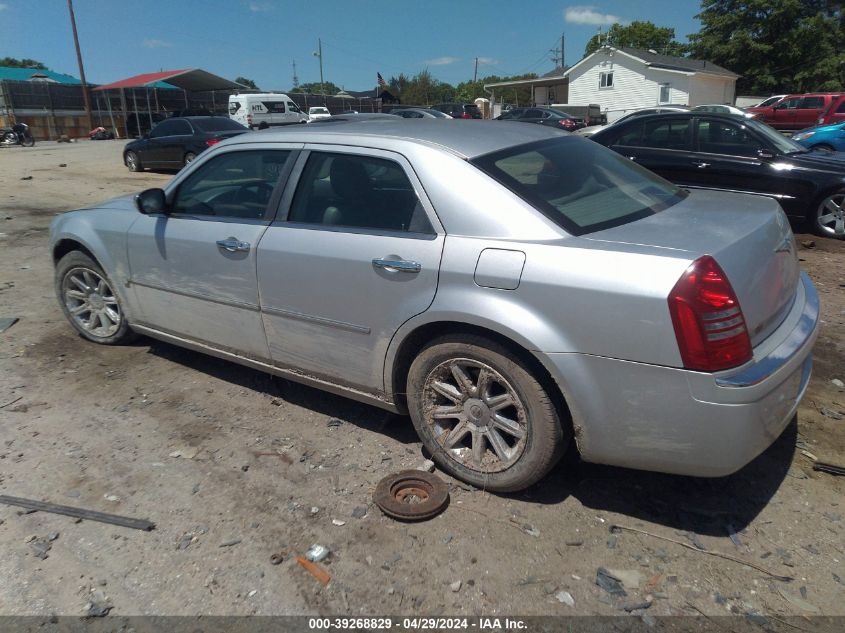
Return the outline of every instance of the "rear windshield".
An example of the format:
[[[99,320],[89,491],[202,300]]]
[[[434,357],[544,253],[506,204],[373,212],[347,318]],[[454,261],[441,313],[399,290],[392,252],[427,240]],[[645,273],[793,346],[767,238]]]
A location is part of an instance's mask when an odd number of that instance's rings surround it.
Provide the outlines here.
[[[687,193],[660,177],[597,143],[574,137],[562,137],[520,146],[476,158],[471,162],[507,187],[573,235],[580,235],[624,224],[656,213],[676,204],[686,197]]]
[[[213,117],[215,118],[203,119],[197,119],[191,120],[192,125],[199,130],[205,132],[212,132],[232,130],[246,130],[246,127],[235,121],[224,117]]]

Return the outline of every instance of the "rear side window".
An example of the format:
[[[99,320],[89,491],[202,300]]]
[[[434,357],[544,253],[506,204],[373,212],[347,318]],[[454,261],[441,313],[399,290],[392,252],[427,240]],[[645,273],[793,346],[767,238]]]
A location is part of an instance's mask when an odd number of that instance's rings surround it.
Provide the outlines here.
[[[842,100],[839,104],[836,110],[836,113],[845,113],[845,100]]]
[[[280,101],[270,101],[266,102],[262,102],[267,111],[273,113],[285,113],[285,106],[284,102]]]
[[[574,235],[580,235],[624,224],[656,213],[676,204],[686,196],[685,192],[658,176],[597,143],[569,137],[552,139],[518,147],[480,157],[471,162],[528,202],[552,220]]]
[[[233,130],[246,130],[247,128],[236,121],[223,117],[213,117],[215,118],[203,119],[196,119],[192,121],[194,127],[203,132],[211,132]]]
[[[800,107],[804,109],[820,109],[824,107],[824,97],[820,96],[816,96],[814,97],[805,97],[802,102]]]
[[[434,233],[412,185],[402,167],[394,161],[368,156],[313,152],[309,158],[298,184],[288,221],[329,226],[420,233]]]
[[[690,119],[659,119],[646,122],[643,138],[642,146],[667,149],[684,150],[690,149],[689,133],[690,129]]]

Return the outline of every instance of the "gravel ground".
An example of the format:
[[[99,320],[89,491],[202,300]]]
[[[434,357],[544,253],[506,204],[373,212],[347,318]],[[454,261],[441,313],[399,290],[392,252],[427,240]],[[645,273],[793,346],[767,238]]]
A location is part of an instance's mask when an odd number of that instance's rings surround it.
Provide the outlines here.
[[[386,519],[370,500],[375,484],[387,473],[421,464],[424,458],[409,419],[146,338],[128,347],[102,347],[82,341],[63,319],[53,294],[46,230],[53,214],[167,182],[172,173],[130,174],[121,163],[121,141],[81,142],[0,149],[0,315],[21,318],[0,337],[0,493],[153,520],[157,529],[146,532],[0,505],[0,614],[287,614],[548,615],[625,614],[652,616],[686,614],[845,615],[845,478],[814,472],[803,450],[845,464],[845,389],[831,381],[845,379],[845,244],[799,233],[800,257],[822,296],[823,321],[814,376],[795,423],[767,452],[731,478],[701,480],[583,464],[572,454],[543,482],[523,494],[500,496],[452,485],[451,507],[432,521],[410,525]],[[323,566],[333,579],[325,588],[293,560],[315,542],[333,550]],[[600,566],[624,581],[625,596],[614,596],[595,583]],[[614,523],[643,531],[612,533]],[[284,553],[282,564],[270,564],[275,553]]]

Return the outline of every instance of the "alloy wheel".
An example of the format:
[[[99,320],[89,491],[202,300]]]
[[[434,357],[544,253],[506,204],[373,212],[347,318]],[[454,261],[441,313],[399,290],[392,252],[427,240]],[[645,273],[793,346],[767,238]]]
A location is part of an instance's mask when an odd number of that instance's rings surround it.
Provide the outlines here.
[[[62,293],[64,302],[71,317],[80,328],[95,337],[106,338],[114,335],[120,327],[123,319],[116,296],[106,280],[98,273],[90,269],[78,267],[70,270],[65,276],[62,283]]]
[[[845,193],[837,193],[824,199],[819,206],[816,213],[817,223],[818,227],[824,234],[840,238],[845,236]]]
[[[518,461],[525,449],[527,438],[527,419],[525,407],[516,391],[505,377],[489,365],[473,359],[459,358],[448,360],[436,366],[429,374],[424,384],[425,420],[438,444],[443,447],[445,454],[467,468],[486,473],[503,471]]]

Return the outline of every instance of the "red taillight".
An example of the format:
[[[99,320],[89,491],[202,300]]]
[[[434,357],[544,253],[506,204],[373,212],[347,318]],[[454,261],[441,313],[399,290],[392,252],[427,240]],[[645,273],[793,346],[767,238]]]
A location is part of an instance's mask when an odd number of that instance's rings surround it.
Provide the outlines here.
[[[751,359],[753,354],[750,339],[739,302],[724,272],[710,255],[697,259],[684,273],[670,293],[668,304],[684,368],[700,371],[712,372],[739,366]]]
[[[570,119],[560,119],[559,122],[561,126],[566,127],[571,127],[575,125],[574,121]]]
[[[464,112],[463,114],[462,112],[461,118],[466,119],[470,119],[473,117],[468,113]]]
[[[220,142],[221,139],[217,138],[214,138],[206,140],[206,145],[208,146],[212,146]]]

